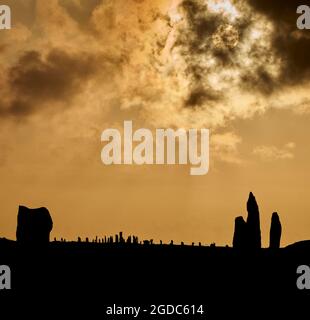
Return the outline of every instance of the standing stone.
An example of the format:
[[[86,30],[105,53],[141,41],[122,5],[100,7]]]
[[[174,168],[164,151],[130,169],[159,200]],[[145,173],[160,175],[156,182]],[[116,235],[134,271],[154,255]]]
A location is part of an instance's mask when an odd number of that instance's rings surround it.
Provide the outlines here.
[[[40,244],[48,243],[50,239],[50,233],[53,226],[53,222],[50,214],[47,208],[41,207],[42,208],[31,209],[24,206],[19,206],[17,222],[16,238],[19,243],[23,243]]]
[[[269,248],[276,249],[280,248],[280,242],[281,238],[282,228],[278,213],[276,212],[275,211],[272,215],[270,231],[270,237]]]
[[[247,226],[242,216],[240,216],[235,219],[235,226],[233,240],[233,247],[237,249],[242,249],[246,246],[247,240]]]
[[[261,247],[261,237],[260,222],[259,209],[255,198],[252,192],[250,192],[248,201],[247,202],[247,209],[248,213],[247,222],[247,247],[250,249],[260,249]]]

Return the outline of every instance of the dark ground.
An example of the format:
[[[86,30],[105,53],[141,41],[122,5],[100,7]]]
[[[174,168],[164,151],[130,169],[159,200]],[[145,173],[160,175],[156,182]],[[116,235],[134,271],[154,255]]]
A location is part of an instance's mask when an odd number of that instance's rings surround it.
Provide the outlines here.
[[[0,240],[0,265],[10,265],[12,273],[12,290],[0,290],[0,304],[5,301],[5,305],[16,306],[27,305],[23,312],[36,312],[36,304],[43,304],[50,313],[68,312],[73,316],[76,312],[88,314],[87,320],[94,318],[90,314],[96,314],[97,319],[134,319],[128,316],[116,317],[108,317],[104,314],[106,306],[116,304],[146,306],[153,304],[204,304],[206,312],[204,316],[186,317],[143,315],[139,319],[241,319],[309,319],[310,311],[310,290],[298,290],[296,286],[297,275],[296,270],[299,265],[310,265],[310,247],[308,242],[273,251],[265,249],[249,253],[239,252],[231,248],[158,245],[140,245],[83,243],[71,242],[64,243],[52,242],[47,247],[35,248],[23,247],[12,241]]]

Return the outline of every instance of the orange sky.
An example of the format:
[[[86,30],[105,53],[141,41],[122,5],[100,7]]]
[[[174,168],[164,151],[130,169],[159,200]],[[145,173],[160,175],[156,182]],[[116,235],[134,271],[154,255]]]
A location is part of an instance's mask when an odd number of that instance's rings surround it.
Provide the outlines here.
[[[167,241],[231,244],[235,216],[246,215],[246,202],[249,192],[253,191],[260,206],[263,245],[267,247],[271,213],[278,210],[283,226],[283,245],[310,237],[310,202],[308,192],[310,154],[308,141],[310,113],[309,94],[310,64],[307,54],[310,44],[309,30],[296,31],[294,6],[298,0],[279,6],[279,1],[179,0],[88,0],[31,0],[15,1],[2,1],[11,6],[13,26],[11,30],[0,31],[0,129],[0,236],[14,238],[18,204],[48,207],[54,219],[52,237],[72,239],[123,232],[136,234],[143,238]],[[209,128],[211,132],[211,167],[207,176],[189,176],[189,168],[182,166],[104,166],[99,158],[102,147],[100,136],[103,129],[123,126],[123,120],[133,120],[134,128]]]

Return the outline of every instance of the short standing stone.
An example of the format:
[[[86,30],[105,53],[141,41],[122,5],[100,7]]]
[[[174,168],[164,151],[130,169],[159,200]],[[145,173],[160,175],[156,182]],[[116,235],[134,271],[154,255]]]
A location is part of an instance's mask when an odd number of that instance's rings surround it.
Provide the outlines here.
[[[48,243],[50,239],[50,233],[53,227],[53,222],[50,214],[47,208],[44,207],[33,209],[28,208],[24,206],[19,206],[17,222],[17,226],[16,237],[18,242],[23,243],[41,244]]]

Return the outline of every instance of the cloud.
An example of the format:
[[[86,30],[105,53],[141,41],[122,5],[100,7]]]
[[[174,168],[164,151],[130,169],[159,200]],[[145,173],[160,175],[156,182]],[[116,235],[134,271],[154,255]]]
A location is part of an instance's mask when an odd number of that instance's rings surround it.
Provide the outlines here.
[[[211,136],[211,153],[214,153],[216,158],[224,162],[239,164],[243,161],[242,160],[239,154],[238,149],[239,144],[242,142],[242,138],[234,133],[232,132],[228,132],[220,134],[215,134]]]
[[[69,16],[76,21],[83,30],[87,31],[86,28],[89,28],[92,14],[96,8],[102,4],[103,0],[77,0],[73,1],[63,0],[59,0],[59,4],[66,9],[67,12]]]
[[[83,86],[85,86],[89,78],[96,73],[99,64],[97,58],[86,54],[82,55],[69,54],[59,49],[53,49],[44,58],[41,53],[34,51],[25,52],[20,58],[15,65],[10,68],[8,72],[8,89],[10,93],[9,102],[3,105],[0,111],[0,115],[24,115],[36,111],[41,106],[51,102],[59,102],[66,103],[82,90]]]
[[[228,1],[216,2],[217,1],[187,0],[182,2],[181,7],[184,13],[185,24],[179,28],[179,35],[175,46],[180,48],[180,52],[186,63],[186,69],[192,89],[189,94],[196,91],[197,83],[200,87],[204,87],[206,92],[210,92],[209,95],[205,94],[205,103],[208,104],[208,96],[213,96],[215,92],[224,99],[227,95],[227,88],[241,89],[256,91],[266,94],[271,93],[276,81],[278,63],[272,49],[269,35],[272,31],[272,25],[261,15],[253,13],[245,3],[239,4]],[[186,99],[187,104],[191,99]],[[192,105],[195,106],[195,101]]]
[[[280,68],[280,63],[272,49],[271,42],[272,25],[265,16],[252,12],[246,2],[237,5],[230,1],[224,1],[222,6],[214,5],[214,1],[187,0],[176,1],[172,8],[164,8],[165,15],[154,15],[155,19],[143,24],[143,35],[137,30],[132,32],[136,38],[143,39],[143,47],[136,46],[130,51],[128,63],[123,70],[125,76],[120,82],[121,109],[138,110],[144,119],[153,126],[192,127],[208,127],[215,130],[238,118],[248,118],[267,109],[269,105],[266,101],[277,86],[277,79]],[[101,6],[97,11],[104,10]]]
[[[264,161],[288,160],[290,160],[294,158],[294,154],[295,144],[294,142],[290,142],[283,146],[285,147],[279,148],[275,146],[265,146],[267,145],[258,146],[253,150],[253,154],[258,156]]]
[[[235,120],[251,118],[272,108],[288,108],[294,110],[306,110],[305,99],[308,95],[308,90],[298,89],[300,93],[296,98],[296,86],[303,86],[307,74],[302,72],[302,78],[286,77],[296,56],[299,63],[309,63],[299,55],[305,54],[299,44],[293,57],[293,42],[307,41],[305,33],[285,32],[285,28],[296,18],[295,9],[289,20],[284,12],[278,8],[269,9],[269,2],[244,0],[240,1],[226,0],[184,0],[138,1],[108,0],[104,1],[52,0],[45,3],[38,1],[28,1],[32,5],[19,7],[21,11],[27,11],[27,19],[22,19],[20,12],[15,15],[15,27],[0,39],[0,65],[3,71],[0,77],[0,118],[2,122],[9,118],[28,119],[32,116],[45,119],[48,110],[59,120],[53,129],[75,137],[80,130],[80,136],[91,136],[87,131],[99,132],[103,125],[107,127],[131,118],[145,127],[157,127],[210,128],[215,136]],[[236,151],[241,142],[227,144],[219,140],[216,151],[223,159]],[[286,44],[292,49],[288,52],[280,47]],[[66,119],[60,129],[59,121],[62,117]],[[280,18],[275,15],[280,10]],[[15,4],[14,11],[19,11]]]
[[[114,102],[118,101],[120,111],[132,112],[151,126],[180,127],[209,127],[216,129],[235,119],[249,117],[268,108],[269,98],[279,87],[282,61],[273,47],[275,25],[273,20],[253,4],[246,1],[182,0],[152,2],[142,1],[106,1],[92,0],[88,2],[72,0],[64,1],[53,0],[44,5],[40,3],[28,7],[35,11],[33,24],[22,22],[25,26],[14,30],[0,47],[5,48],[6,80],[5,96],[0,103],[2,117],[7,114],[25,116],[41,110],[42,105],[65,102],[66,106],[72,105],[76,95],[82,95],[89,81],[96,82],[98,90],[113,78],[114,93],[108,92]],[[14,32],[21,40],[17,51],[10,45]],[[106,68],[105,58],[115,66]],[[101,92],[93,91],[93,95],[101,98]],[[104,73],[109,74],[104,80]]]
[[[271,1],[265,0],[248,0],[248,3],[258,12],[266,16],[274,25],[274,31],[272,35],[272,46],[281,61],[281,71],[279,81],[282,84],[296,84],[310,79],[310,62],[308,57],[308,53],[310,49],[310,37],[308,32],[297,29],[296,24],[297,17],[296,10],[299,5],[304,5],[306,1],[298,0],[293,0],[287,1],[275,0]]]

